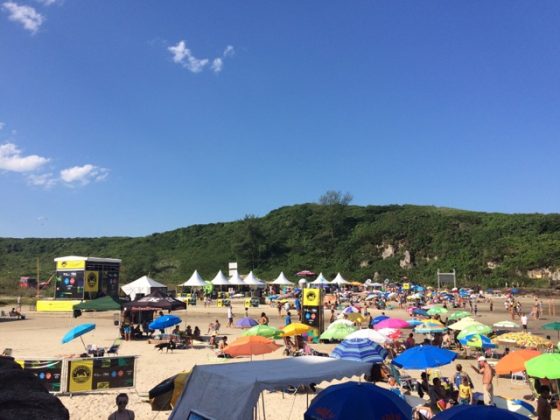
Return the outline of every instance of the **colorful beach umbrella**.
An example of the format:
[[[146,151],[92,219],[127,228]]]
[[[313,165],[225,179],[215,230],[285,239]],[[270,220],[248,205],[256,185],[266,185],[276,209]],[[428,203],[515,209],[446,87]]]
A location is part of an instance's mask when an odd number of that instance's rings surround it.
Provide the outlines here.
[[[70,330],[63,336],[62,341],[61,339],[63,345],[75,339],[76,338],[80,338],[85,349],[85,344],[83,341],[82,335],[83,335],[95,329],[96,325],[92,323],[84,323],[86,324],[81,324],[75,327]]]
[[[382,345],[388,342],[392,342],[391,338],[387,336],[382,334],[378,331],[371,329],[367,328],[365,329],[360,329],[348,335],[345,339],[361,338],[368,339],[374,342]]]
[[[511,329],[515,328],[519,328],[520,326],[516,323],[512,321],[504,320],[506,321],[501,321],[493,324],[494,327],[501,328],[511,328]]]
[[[371,322],[372,326],[374,326],[378,323],[384,320],[389,319],[389,317],[384,315],[379,315],[381,316],[374,317]]]
[[[379,330],[385,328],[399,329],[404,328],[408,328],[409,324],[405,321],[401,319],[395,318],[389,318],[384,320],[383,320],[375,324],[374,329]]]
[[[553,330],[557,331],[558,336],[560,339],[560,322],[552,322],[550,323],[544,324],[542,328],[546,330]]]
[[[476,321],[471,317],[465,317],[460,320],[450,325],[449,326],[450,329],[455,330],[459,330],[459,331],[471,325],[475,325],[479,324],[482,325],[482,324]]]
[[[423,322],[419,320],[415,319],[410,319],[406,321],[409,325],[410,328],[412,328],[416,327],[420,325],[423,325]]]
[[[362,314],[358,313],[352,313],[347,315],[348,319],[349,320],[355,322],[359,324],[363,323],[366,319]]]
[[[401,335],[401,331],[397,329],[389,328],[384,328],[377,330],[380,333],[394,340],[394,339],[398,339]]]
[[[428,312],[426,310],[419,308],[414,308],[412,311],[413,314],[416,315],[425,316],[429,316]]]
[[[446,331],[448,329],[444,326],[436,323],[423,323],[414,328],[414,332],[416,333],[423,334],[427,334],[442,333]]]
[[[359,313],[360,311],[356,307],[352,306],[347,306],[349,307],[344,308],[342,312],[342,314],[346,314],[346,315],[354,313]]]
[[[560,379],[560,353],[546,353],[533,358],[525,362],[525,368],[528,376],[540,378],[553,379]]]
[[[361,362],[378,363],[382,363],[386,357],[388,353],[382,346],[368,339],[360,338],[356,338],[352,339],[346,339],[336,346],[334,350],[332,351],[330,356],[337,359],[341,359]]]
[[[521,350],[513,351],[499,360],[495,367],[495,370],[498,375],[506,375],[515,372],[525,371],[525,362],[534,358],[540,355],[541,351],[526,349]]]
[[[243,333],[243,336],[261,336],[267,338],[279,338],[283,335],[283,331],[277,328],[271,326],[265,325],[257,325],[252,327]]]
[[[446,308],[439,306],[435,306],[429,309],[428,309],[427,313],[430,315],[439,315],[448,313],[448,311]]]
[[[349,326],[353,326],[353,322],[351,320],[342,318],[340,319],[338,319],[331,323],[328,328],[330,328],[332,327],[340,324]]]
[[[225,353],[233,357],[258,355],[270,353],[281,347],[272,340],[261,336],[241,336],[229,345],[224,348],[224,353]]]
[[[527,420],[527,417],[507,410],[491,406],[477,405],[459,405],[445,410],[441,412],[434,417],[434,420],[470,420],[474,419],[479,420]]]
[[[152,330],[163,330],[170,327],[178,324],[183,321],[178,317],[173,315],[165,315],[157,318],[148,325],[148,328]]]
[[[422,345],[409,348],[395,358],[392,363],[401,368],[408,369],[415,369],[422,370],[447,365],[456,359],[457,355],[455,352],[430,345]]]
[[[457,339],[461,339],[473,334],[477,334],[484,335],[490,334],[492,332],[492,328],[483,324],[477,323],[478,324],[471,325],[461,330],[461,331],[457,337]]]
[[[258,322],[251,318],[245,317],[236,321],[236,327],[241,328],[250,328],[254,326],[258,325]]]
[[[464,311],[457,311],[453,313],[447,318],[450,320],[458,320],[462,319],[466,317],[470,317],[472,315],[470,312]]]
[[[491,348],[495,348],[496,344],[493,343],[490,338],[484,335],[478,334],[471,334],[458,340],[463,345],[470,347],[484,349]]]
[[[346,338],[350,334],[356,331],[357,328],[349,326],[341,325],[336,326],[328,329],[320,335],[320,340],[342,340]]]
[[[288,325],[281,328],[284,334],[284,336],[292,336],[301,335],[308,332],[313,328],[303,323],[292,323]]]
[[[304,415],[304,420],[361,419],[376,420],[408,420],[412,418],[412,410],[406,401],[393,392],[370,383],[360,383],[351,381],[340,384],[329,386],[318,394],[313,400]]]

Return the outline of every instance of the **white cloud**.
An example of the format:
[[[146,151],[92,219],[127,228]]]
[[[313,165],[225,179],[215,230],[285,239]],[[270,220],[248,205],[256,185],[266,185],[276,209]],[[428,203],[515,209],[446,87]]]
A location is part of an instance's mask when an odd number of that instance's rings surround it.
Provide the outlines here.
[[[189,48],[186,47],[185,41],[181,40],[178,44],[174,46],[168,47],[168,49],[173,55],[173,61],[181,65],[193,73],[200,73],[209,62],[209,60],[205,58],[203,59],[199,59],[194,56]]]
[[[22,156],[21,151],[14,143],[7,143],[0,146],[0,170],[4,170],[16,172],[30,172],[36,170],[48,162],[50,159],[36,155]]]
[[[40,3],[45,6],[50,6],[54,4],[59,3],[62,1],[60,0],[35,0],[39,3]]]
[[[36,186],[42,187],[48,189],[53,187],[57,184],[58,180],[54,177],[52,173],[47,173],[43,174],[31,174],[27,176],[27,181],[28,179],[29,184]]]
[[[215,58],[212,63],[211,68],[215,73],[220,73],[223,68],[223,60],[220,58]]]
[[[233,46],[232,45],[228,45],[224,51],[223,54],[224,57],[232,57],[234,54],[235,56],[235,50]]]
[[[4,122],[0,122],[0,130],[2,130],[5,126],[6,124]]]
[[[9,19],[15,22],[21,23],[25,29],[32,33],[36,33],[44,21],[44,17],[39,13],[31,6],[20,5],[11,1],[7,1],[2,4],[3,9],[9,12]]]
[[[108,169],[98,167],[91,164],[87,164],[82,166],[75,166],[70,168],[64,169],[60,171],[60,179],[69,185],[86,185],[93,181],[94,182],[102,181],[107,178],[109,172]]]

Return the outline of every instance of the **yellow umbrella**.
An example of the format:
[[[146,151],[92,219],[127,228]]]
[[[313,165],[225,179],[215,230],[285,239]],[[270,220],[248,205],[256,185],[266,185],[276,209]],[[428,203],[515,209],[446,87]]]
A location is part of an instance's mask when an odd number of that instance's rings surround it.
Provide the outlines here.
[[[284,336],[292,336],[301,335],[311,330],[313,328],[303,323],[292,323],[280,329],[284,332]]]
[[[446,327],[445,326],[442,322],[432,318],[429,319],[425,319],[419,320],[423,323],[426,324],[430,324],[430,326]]]
[[[365,321],[366,320],[364,316],[362,314],[358,313],[351,313],[347,315],[347,319],[351,320],[353,322],[361,323]]]
[[[470,317],[466,317],[450,325],[449,328],[455,330],[462,330],[472,325],[482,325],[481,323],[474,320],[474,319]]]

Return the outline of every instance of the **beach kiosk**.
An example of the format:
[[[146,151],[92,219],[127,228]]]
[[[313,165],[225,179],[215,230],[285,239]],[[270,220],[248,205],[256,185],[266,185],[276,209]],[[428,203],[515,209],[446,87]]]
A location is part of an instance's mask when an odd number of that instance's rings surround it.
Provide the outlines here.
[[[37,300],[37,311],[71,312],[74,305],[84,300],[91,300],[108,295],[118,300],[119,286],[119,274],[121,259],[73,256],[55,258],[56,268],[54,299]]]

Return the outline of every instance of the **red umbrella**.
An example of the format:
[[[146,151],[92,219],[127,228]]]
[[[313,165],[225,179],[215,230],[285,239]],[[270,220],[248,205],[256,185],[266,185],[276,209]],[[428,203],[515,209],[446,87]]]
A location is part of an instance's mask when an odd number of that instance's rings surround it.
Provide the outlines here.
[[[304,270],[297,273],[295,274],[298,276],[303,277],[307,276],[309,277],[314,276],[317,274],[313,272],[308,270]]]

